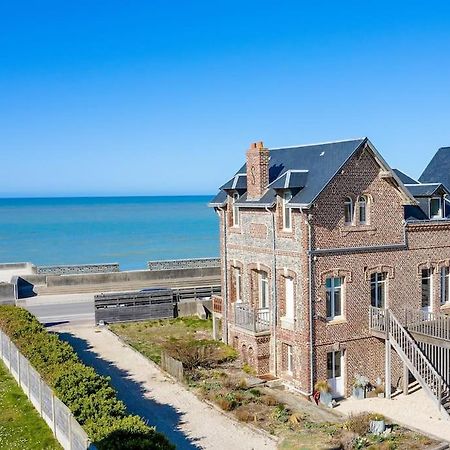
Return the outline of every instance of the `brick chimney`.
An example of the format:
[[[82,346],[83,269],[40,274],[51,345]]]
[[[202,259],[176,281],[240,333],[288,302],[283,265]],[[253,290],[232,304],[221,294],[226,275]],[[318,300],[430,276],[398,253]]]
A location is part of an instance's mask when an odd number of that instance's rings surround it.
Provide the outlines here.
[[[265,191],[269,183],[269,150],[265,148],[263,142],[259,141],[251,144],[247,152],[247,198],[253,200],[260,199]]]

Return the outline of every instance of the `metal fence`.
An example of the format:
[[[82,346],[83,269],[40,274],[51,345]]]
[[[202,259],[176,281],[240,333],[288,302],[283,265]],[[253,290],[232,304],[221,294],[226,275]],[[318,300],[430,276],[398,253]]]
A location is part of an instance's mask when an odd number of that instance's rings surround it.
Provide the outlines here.
[[[56,438],[65,450],[78,450],[95,449],[90,444],[88,436],[73,416],[68,407],[64,404],[55,396],[50,388],[42,379],[37,371],[32,367],[27,358],[22,355],[14,344],[7,335],[0,330],[0,356],[8,369],[41,416],[52,430]]]

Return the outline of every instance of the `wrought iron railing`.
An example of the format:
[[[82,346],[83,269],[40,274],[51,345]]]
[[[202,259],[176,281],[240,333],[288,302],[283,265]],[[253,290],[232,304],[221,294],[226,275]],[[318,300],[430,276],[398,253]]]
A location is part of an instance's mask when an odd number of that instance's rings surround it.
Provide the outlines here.
[[[253,309],[250,304],[246,303],[235,303],[235,325],[255,333],[261,332],[269,330],[270,326],[270,314],[269,310],[265,309]]]

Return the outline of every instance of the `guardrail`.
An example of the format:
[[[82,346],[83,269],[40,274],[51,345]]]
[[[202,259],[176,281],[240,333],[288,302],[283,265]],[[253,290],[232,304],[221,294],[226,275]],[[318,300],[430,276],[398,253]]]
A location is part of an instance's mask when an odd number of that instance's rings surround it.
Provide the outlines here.
[[[265,309],[253,309],[250,304],[236,303],[235,308],[235,325],[250,331],[257,333],[269,330],[270,326],[270,312]]]
[[[51,429],[56,438],[65,450],[84,450],[89,449],[93,450],[95,447],[91,445],[87,434],[73,416],[69,408],[54,395],[51,389],[43,380],[37,371],[32,367],[27,358],[23,356],[8,336],[0,330],[0,355],[7,368],[29,399],[35,408]]]
[[[103,264],[92,264],[70,265],[57,265],[41,266],[37,266],[36,271],[37,275],[61,275],[78,274],[101,273],[105,273],[120,272],[120,267],[118,263],[105,263]]]
[[[406,325],[409,331],[421,334],[435,338],[450,341],[450,316],[441,313],[437,313],[407,309],[406,312]]]

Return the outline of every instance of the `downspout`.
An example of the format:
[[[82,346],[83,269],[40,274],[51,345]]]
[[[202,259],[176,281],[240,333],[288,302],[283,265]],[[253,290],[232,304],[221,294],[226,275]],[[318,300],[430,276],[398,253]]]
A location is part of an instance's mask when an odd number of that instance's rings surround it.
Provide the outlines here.
[[[312,230],[310,221],[311,217],[311,214],[308,214],[306,221],[308,228],[308,284],[309,318],[309,333],[310,355],[310,389],[307,395],[313,395],[314,391],[314,371],[313,364],[314,360],[313,337],[313,324],[314,318],[313,295],[313,258],[314,258],[312,250]]]
[[[224,282],[222,298],[223,300],[223,318],[225,325],[226,331],[223,337],[225,344],[228,344],[229,339],[228,338],[228,291],[227,256],[227,219],[225,211],[222,207],[217,207],[218,210],[223,213],[223,250]]]
[[[274,343],[272,349],[272,353],[274,356],[274,376],[277,376],[277,366],[278,362],[277,357],[277,341],[276,337],[277,317],[278,313],[277,296],[277,289],[276,266],[276,243],[275,220],[275,211],[270,211],[268,207],[265,207],[265,210],[271,215],[272,221],[272,253],[273,251],[272,266],[273,279],[272,282],[272,307],[273,327],[272,331]]]

